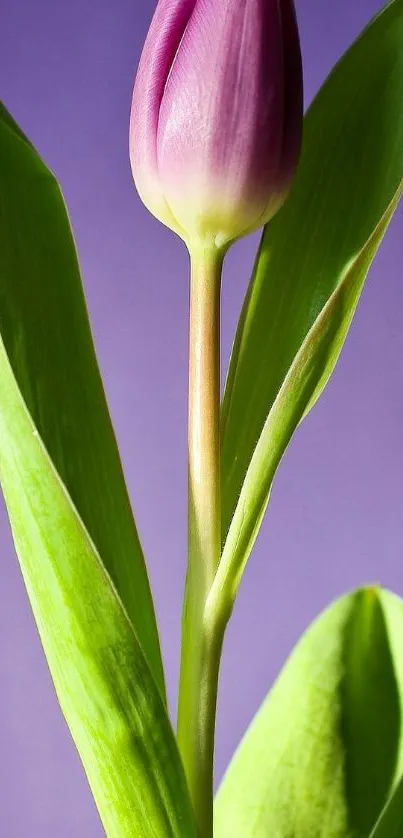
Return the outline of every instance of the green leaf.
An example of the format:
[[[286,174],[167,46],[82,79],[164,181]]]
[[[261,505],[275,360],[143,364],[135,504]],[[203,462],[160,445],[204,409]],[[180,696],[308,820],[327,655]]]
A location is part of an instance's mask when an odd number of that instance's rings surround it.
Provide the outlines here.
[[[227,585],[233,597],[265,511],[275,472],[292,435],[324,387],[333,370],[369,268],[398,200],[403,172],[403,0],[394,0],[375,20],[341,60],[317,96],[305,119],[303,149],[298,175],[287,203],[265,230],[238,327],[226,385],[222,411],[222,527],[224,542],[220,582]]]
[[[108,837],[129,838],[140,834],[152,838],[196,838],[196,827],[180,758],[161,693],[158,645],[144,568],[129,509],[119,462],[94,355],[72,242],[63,205],[56,183],[8,115],[3,113],[0,125],[0,478],[26,586],[60,704],[78,749]],[[104,564],[97,548],[101,544],[109,560]],[[138,589],[129,580],[132,572]],[[152,673],[146,658],[155,665]]]
[[[161,692],[165,696],[164,680],[157,629],[145,565],[131,510],[118,452],[95,355],[73,239],[63,199],[56,181],[7,111],[0,103],[0,334],[19,389],[37,431],[121,598]]]
[[[14,539],[31,604],[61,706],[83,762],[107,835],[111,838],[131,838],[136,835],[164,838],[196,838],[196,831],[182,766],[164,704],[132,626],[96,550],[47,453],[21,395],[2,342],[0,348],[0,477],[10,517]]]
[[[326,610],[305,633],[290,657],[272,690],[252,723],[230,765],[217,795],[215,817],[215,838],[266,838],[270,836],[277,838],[367,838],[402,770],[403,659],[400,649],[403,630],[403,602],[391,593],[370,588],[343,597]]]
[[[297,425],[311,408],[321,393],[335,366],[355,311],[368,270],[403,192],[403,180],[390,205],[361,252],[353,259],[304,340],[292,364],[272,407],[253,455],[230,527],[210,596],[212,601],[223,598],[234,600],[243,570],[257,534],[257,530],[264,514],[270,489],[279,461],[279,454],[283,453]]]
[[[403,778],[402,778],[385,807],[374,829],[371,833],[370,838],[400,838],[403,834]]]

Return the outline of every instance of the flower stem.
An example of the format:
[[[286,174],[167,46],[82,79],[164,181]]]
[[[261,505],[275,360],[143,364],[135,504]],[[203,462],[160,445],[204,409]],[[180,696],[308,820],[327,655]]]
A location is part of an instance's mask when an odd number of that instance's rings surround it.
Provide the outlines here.
[[[189,489],[188,524],[189,528],[188,561],[182,628],[182,647],[178,718],[178,740],[198,825],[200,838],[213,838],[213,776],[214,736],[219,664],[222,644],[222,632],[219,626],[205,619],[205,605],[219,562],[221,545],[220,528],[220,292],[223,255],[213,248],[191,250],[189,362],[189,414],[188,431]]]

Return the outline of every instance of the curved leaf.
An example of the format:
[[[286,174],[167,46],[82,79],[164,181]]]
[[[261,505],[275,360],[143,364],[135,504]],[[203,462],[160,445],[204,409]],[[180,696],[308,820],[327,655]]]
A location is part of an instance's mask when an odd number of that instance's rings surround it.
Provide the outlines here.
[[[347,332],[369,266],[379,244],[396,203],[403,170],[403,0],[394,0],[373,22],[341,60],[317,96],[306,117],[302,155],[296,182],[285,206],[265,230],[239,324],[229,368],[222,410],[222,526],[226,569],[220,580],[229,572],[232,597],[263,517],[275,471],[296,427],[326,384]],[[334,305],[334,295],[344,282],[351,286],[351,272],[357,272],[356,260],[362,265],[362,273],[354,278],[355,290]],[[304,383],[302,387],[298,368],[305,351]],[[319,339],[325,327],[328,336]]]
[[[256,534],[266,508],[271,486],[279,461],[297,425],[309,411],[321,393],[336,364],[357,305],[368,270],[403,192],[403,180],[391,203],[374,232],[360,253],[352,261],[303,342],[290,368],[268,416],[250,463],[224,547],[222,555],[210,595],[211,601],[223,595],[233,601],[248,557],[252,549]]]
[[[159,643],[152,601],[142,551],[134,523],[93,345],[74,244],[63,199],[56,181],[5,108],[0,103],[0,333],[19,388],[37,430],[58,474],[87,529],[123,602],[162,694],[165,690]]]
[[[324,612],[301,639],[246,734],[230,765],[217,795],[215,818],[215,838],[265,838],[269,835],[279,838],[366,838],[378,817],[401,770],[403,687],[402,655],[395,655],[394,637],[398,643],[403,635],[403,601],[389,592],[367,589],[343,597]]]
[[[134,834],[157,838],[196,838],[196,831],[182,766],[164,704],[132,626],[89,535],[47,453],[21,395],[2,342],[0,347],[0,478],[10,518],[15,543],[28,593],[59,701],[83,762],[107,835],[111,838],[131,838]]]

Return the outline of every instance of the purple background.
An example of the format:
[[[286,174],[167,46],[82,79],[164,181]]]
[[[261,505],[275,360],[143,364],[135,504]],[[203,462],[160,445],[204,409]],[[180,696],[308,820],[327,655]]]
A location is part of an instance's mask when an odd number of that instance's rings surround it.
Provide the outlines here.
[[[77,240],[97,349],[140,532],[147,557],[160,625],[171,706],[175,703],[179,658],[179,624],[186,549],[186,516],[187,258],[181,243],[146,213],[132,186],[127,150],[128,114],[135,70],[155,0],[68,0],[2,0],[0,44],[1,97],[60,179],[68,203]],[[243,583],[225,647],[219,707],[217,743],[217,778],[221,776],[234,748],[300,632],[329,600],[357,583],[379,581],[403,594],[403,469],[403,330],[402,315],[403,213],[399,211],[376,263],[336,373],[320,402],[296,436],[280,469],[268,514]],[[103,834],[82,769],[56,701],[12,547],[6,515],[0,517],[0,670],[0,832],[12,837],[70,838],[71,834],[93,838]],[[305,65],[307,104],[341,53],[381,4],[375,0],[297,0]],[[223,307],[223,359],[226,366],[236,320],[257,241],[256,236],[235,246],[226,265]]]

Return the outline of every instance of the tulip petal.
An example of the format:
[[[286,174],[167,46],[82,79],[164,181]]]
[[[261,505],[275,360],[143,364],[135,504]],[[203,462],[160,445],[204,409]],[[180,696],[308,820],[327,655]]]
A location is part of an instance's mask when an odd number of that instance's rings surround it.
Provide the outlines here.
[[[158,131],[158,169],[167,201],[184,227],[199,227],[199,235],[204,238],[216,233],[221,224],[223,237],[234,227],[234,214],[246,228],[255,222],[267,208],[268,201],[278,200],[267,185],[275,182],[281,159],[284,98],[283,51],[279,0],[198,0],[183,36],[169,75],[161,104]],[[206,206],[210,209],[203,214],[199,209]]]
[[[180,43],[195,6],[196,0],[160,0],[154,15],[141,56],[133,94],[130,124],[130,154],[134,180],[141,198],[156,217],[174,229],[178,227],[167,206],[158,176],[157,159],[157,134],[160,107],[169,73]]]

